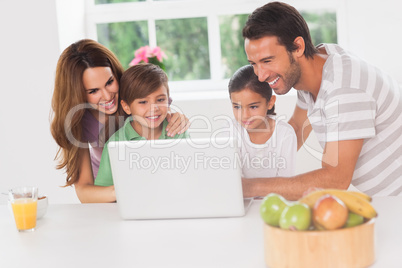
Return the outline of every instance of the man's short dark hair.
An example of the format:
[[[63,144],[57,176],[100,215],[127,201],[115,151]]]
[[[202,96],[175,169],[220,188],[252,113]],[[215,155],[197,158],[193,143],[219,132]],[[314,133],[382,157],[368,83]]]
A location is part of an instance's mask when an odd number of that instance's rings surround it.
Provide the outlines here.
[[[311,58],[318,52],[312,42],[309,29],[307,23],[298,11],[293,7],[287,4],[280,2],[271,2],[261,7],[256,9],[249,17],[243,29],[243,37],[251,40],[255,40],[267,36],[277,36],[279,44],[284,45],[288,52],[292,52],[298,48],[294,42],[295,38],[300,36],[304,39],[305,47],[304,55],[308,58]]]

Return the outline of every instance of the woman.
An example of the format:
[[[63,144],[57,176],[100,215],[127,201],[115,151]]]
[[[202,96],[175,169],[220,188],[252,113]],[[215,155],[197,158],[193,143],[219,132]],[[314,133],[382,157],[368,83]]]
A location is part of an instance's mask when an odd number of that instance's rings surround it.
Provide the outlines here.
[[[74,185],[78,198],[82,203],[93,202],[112,202],[116,200],[114,186],[103,187],[94,185],[104,144],[107,140],[124,122],[126,115],[120,107],[119,88],[119,82],[124,70],[121,64],[113,53],[107,48],[95,41],[87,39],[83,39],[71,45],[63,51],[59,59],[56,70],[55,85],[52,102],[52,107],[54,114],[51,125],[51,131],[53,136],[60,148],[56,156],[59,161],[58,169],[66,168],[66,186]],[[188,119],[182,114],[176,113],[168,117],[169,123],[167,128],[171,137],[188,129],[189,125]]]

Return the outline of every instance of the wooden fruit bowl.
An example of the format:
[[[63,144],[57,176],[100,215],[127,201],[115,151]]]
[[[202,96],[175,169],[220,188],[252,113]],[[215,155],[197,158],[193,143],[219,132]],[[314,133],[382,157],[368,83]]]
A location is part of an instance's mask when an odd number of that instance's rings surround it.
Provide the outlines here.
[[[295,267],[300,268],[324,268],[354,268],[367,267],[373,263],[375,259],[374,231],[375,219],[371,220],[363,224],[354,227],[328,231],[291,231],[282,229],[264,224],[264,252],[266,265],[271,268],[280,268],[284,267],[289,268]]]

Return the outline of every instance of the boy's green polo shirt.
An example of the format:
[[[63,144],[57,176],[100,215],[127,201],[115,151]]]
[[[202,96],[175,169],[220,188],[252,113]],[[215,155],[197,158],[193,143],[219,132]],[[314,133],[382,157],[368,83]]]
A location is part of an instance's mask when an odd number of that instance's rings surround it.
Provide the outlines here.
[[[132,118],[130,117],[126,119],[124,126],[114,133],[109,139],[105,145],[102,154],[99,169],[97,176],[95,180],[95,185],[102,186],[108,186],[113,185],[113,179],[112,175],[110,162],[108,148],[108,143],[111,141],[124,141],[141,140],[145,140],[145,138],[139,135],[133,128],[131,124]],[[176,135],[172,137],[167,136],[166,129],[168,122],[166,119],[163,122],[163,126],[162,133],[159,139],[179,139],[188,137],[188,133],[186,132]]]

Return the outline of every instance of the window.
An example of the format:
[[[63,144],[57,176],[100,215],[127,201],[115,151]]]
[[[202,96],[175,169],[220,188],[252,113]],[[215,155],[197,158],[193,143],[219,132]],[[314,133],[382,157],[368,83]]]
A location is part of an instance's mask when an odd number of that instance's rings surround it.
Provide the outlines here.
[[[124,68],[128,68],[129,62],[133,59],[135,50],[144,45],[159,46],[169,57],[164,61],[169,79],[172,92],[177,92],[226,90],[228,80],[235,70],[248,63],[244,49],[241,31],[248,15],[255,9],[268,1],[253,0],[124,0],[87,0],[85,11],[88,37],[97,40],[112,50],[122,62]],[[309,25],[314,43],[337,43],[336,5],[332,1],[298,1],[297,6]]]

